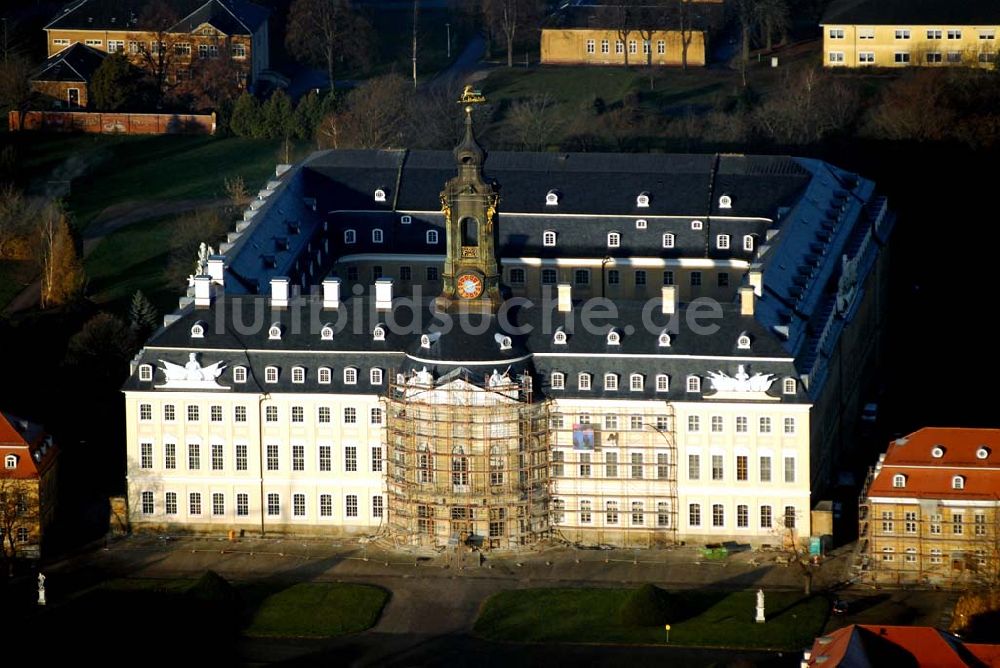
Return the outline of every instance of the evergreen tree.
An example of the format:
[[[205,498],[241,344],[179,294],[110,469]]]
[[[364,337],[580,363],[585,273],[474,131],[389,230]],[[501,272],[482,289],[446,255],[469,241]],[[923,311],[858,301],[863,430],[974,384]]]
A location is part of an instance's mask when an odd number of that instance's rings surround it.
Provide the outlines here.
[[[262,138],[275,139],[280,139],[293,135],[295,120],[294,110],[290,99],[286,93],[279,89],[274,92],[262,108]]]
[[[158,327],[158,313],[151,303],[141,291],[136,291],[133,296],[129,309],[129,319],[131,329],[135,332],[138,339],[144,339]]]
[[[127,107],[133,102],[138,90],[138,84],[140,77],[137,69],[131,64],[123,53],[113,53],[107,57],[94,73],[89,89],[92,103],[95,108],[102,111],[117,111]]]
[[[244,92],[235,103],[229,123],[231,131],[236,135],[242,137],[254,137],[258,135],[261,122],[261,109],[255,97],[248,92]]]

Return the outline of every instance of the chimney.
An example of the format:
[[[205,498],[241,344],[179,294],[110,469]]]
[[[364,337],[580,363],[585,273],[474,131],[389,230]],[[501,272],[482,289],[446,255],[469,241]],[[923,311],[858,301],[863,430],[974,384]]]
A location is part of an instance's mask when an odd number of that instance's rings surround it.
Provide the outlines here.
[[[322,282],[323,298],[323,308],[328,309],[337,309],[340,305],[340,294],[341,282],[339,278],[327,278]]]
[[[677,287],[674,285],[670,285],[661,287],[662,313],[667,314],[673,314],[677,312]]]
[[[272,308],[287,308],[289,304],[289,286],[290,280],[286,277],[275,277],[270,280],[271,296],[271,302]]]
[[[211,278],[213,284],[219,285],[224,287],[224,275],[225,255],[211,255],[208,259],[208,274]]]
[[[210,306],[212,302],[212,278],[208,275],[199,275],[194,278],[195,296],[194,304],[196,308],[206,308]]]
[[[755,296],[762,296],[762,271],[759,269],[751,269],[748,273],[748,280],[750,285],[753,289]]]
[[[559,312],[568,312],[572,310],[572,289],[570,284],[566,283],[560,283],[557,287],[557,308]]]
[[[377,310],[390,310],[393,296],[393,280],[390,278],[382,278],[375,281],[375,305]]]
[[[754,316],[755,296],[753,286],[742,286],[739,288],[740,302],[740,315],[745,316]]]

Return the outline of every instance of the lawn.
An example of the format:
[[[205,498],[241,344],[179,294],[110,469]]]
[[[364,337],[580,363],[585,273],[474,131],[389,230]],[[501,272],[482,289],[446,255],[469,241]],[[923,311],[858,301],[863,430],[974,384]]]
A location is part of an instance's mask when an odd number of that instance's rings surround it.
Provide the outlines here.
[[[372,586],[337,583],[300,583],[273,594],[262,601],[245,631],[246,635],[259,636],[303,637],[327,637],[359,632],[369,628],[376,623],[389,597],[387,590]]]
[[[618,611],[631,592],[626,589],[556,589],[509,590],[492,596],[484,605],[475,625],[476,634],[494,640],[528,642],[644,643],[661,644],[665,641],[663,627],[626,627],[619,622]],[[818,596],[806,598],[797,593],[780,592],[766,594],[767,623],[754,623],[755,591],[733,592],[680,591],[669,593],[672,610],[683,610],[671,624],[670,643],[675,645],[781,649],[799,649],[809,645],[825,624],[829,606],[825,598]]]

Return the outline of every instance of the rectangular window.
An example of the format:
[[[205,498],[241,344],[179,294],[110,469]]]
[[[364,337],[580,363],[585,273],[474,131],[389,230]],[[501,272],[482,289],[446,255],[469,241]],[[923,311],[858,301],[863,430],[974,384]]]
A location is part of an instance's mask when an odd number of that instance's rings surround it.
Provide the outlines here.
[[[906,534],[913,534],[917,533],[917,512],[913,511],[906,511],[904,514],[904,519],[905,523],[904,526]]]
[[[645,270],[636,270],[634,276],[635,285],[638,287],[645,286],[647,283],[647,274]]]
[[[906,40],[910,39],[910,30],[906,29],[898,29],[894,31],[895,39],[900,40]]]
[[[211,466],[212,470],[218,471],[224,469],[224,463],[223,444],[211,444]]]
[[[766,434],[771,433],[771,417],[759,417],[759,433]]]
[[[192,52],[191,45],[190,43],[176,43],[174,46],[175,55],[180,56],[190,56]]]
[[[674,271],[670,270],[663,271],[662,284],[667,286],[674,285]]]
[[[208,58],[209,48],[207,44],[200,44],[198,47],[199,58],[203,59]]]
[[[332,464],[331,460],[332,448],[328,445],[319,445],[319,471],[328,472],[332,470]]]
[[[582,500],[579,502],[580,512],[580,524],[588,524],[592,523],[592,502],[589,500]]]
[[[651,45],[649,40],[643,40],[643,54],[646,55],[650,54],[651,50]]]
[[[586,54],[594,54],[596,51],[596,43],[594,39],[588,39],[586,42]]]
[[[669,504],[663,501],[657,502],[657,527],[670,527],[670,517]]]
[[[929,52],[925,54],[926,62],[929,63],[941,63],[943,60],[943,54],[940,52]]]
[[[624,43],[620,40],[616,40],[615,45],[615,53],[620,55],[624,53]]]
[[[565,455],[564,451],[554,450],[552,452],[552,475],[555,477],[560,477],[564,476],[564,467]]]
[[[939,548],[932,548],[930,551],[930,564],[941,564],[943,561],[942,554],[942,550]]]
[[[139,409],[139,417],[140,421],[152,421],[152,408],[151,404],[140,404]]]
[[[60,38],[52,39],[52,43],[57,46],[67,46],[71,43],[69,39]]]
[[[874,28],[857,28],[858,40],[870,40],[874,39],[875,35]]]
[[[881,514],[881,533],[890,534],[894,533],[894,513],[891,511],[883,511]]]
[[[882,548],[881,560],[885,562],[890,562],[894,561],[894,556],[895,548],[891,547]]]
[[[165,513],[169,515],[175,515],[178,513],[177,500],[177,492],[165,492]]]
[[[956,513],[952,512],[952,534],[957,536],[958,535],[964,535],[964,524],[963,526],[964,517],[962,513]]]
[[[377,495],[372,497],[372,518],[382,518],[384,513],[384,503],[382,495]]]
[[[241,43],[234,43],[231,48],[231,53],[232,57],[238,59],[242,59],[246,57],[246,46]]]
[[[153,469],[153,447],[152,443],[140,443],[140,467],[143,469]]]
[[[926,32],[926,36],[928,40],[938,40],[942,39],[942,34],[943,36],[942,30],[938,29],[928,29]]]
[[[249,495],[246,493],[238,493],[236,496],[236,516],[249,516]]]
[[[102,46],[103,44],[103,40],[95,39],[86,39],[84,43],[88,46]]]
[[[629,54],[636,54],[638,51],[638,44],[636,40],[629,40],[628,44]]]
[[[269,423],[273,423],[278,422],[278,410],[277,406],[266,406],[265,409],[265,421]]]
[[[439,278],[438,267],[426,267],[426,281],[437,281]]]
[[[698,271],[692,271],[690,275],[690,285],[693,287],[698,287],[702,285],[702,272]]]
[[[736,477],[738,481],[748,481],[748,455],[736,455]]]
[[[723,430],[723,416],[711,416],[711,431],[714,433],[721,433]]]
[[[737,433],[746,433],[748,430],[748,418],[745,416],[737,416],[735,425]]]
[[[771,456],[759,456],[760,478],[760,482],[771,482],[772,479]]]
[[[187,408],[187,420],[190,422],[196,422],[200,420],[199,407],[196,405],[189,405]]]
[[[356,408],[352,407],[344,407],[344,424],[355,424],[357,421],[357,412]]]
[[[657,40],[657,55],[665,55],[666,51],[666,45],[665,40]]]
[[[372,472],[383,472],[383,463],[382,450],[381,446],[371,446],[371,468]]]
[[[875,63],[875,53],[862,51],[863,52],[859,52],[859,63],[867,64],[871,64]]]
[[[844,30],[841,28],[831,28],[829,31],[829,38],[832,39],[838,39],[836,40],[844,39]]]
[[[795,483],[795,457],[786,456],[784,459],[784,483]]]
[[[930,517],[931,522],[929,526],[929,534],[940,535],[942,532],[942,528],[943,516],[939,514],[935,514]]]
[[[210,408],[210,422],[223,422],[222,406],[218,405],[212,405]]]
[[[332,495],[328,494],[320,494],[320,517],[332,517]]]
[[[583,269],[579,269],[574,272],[574,280],[577,285],[589,285],[590,281],[590,274],[589,270]]]
[[[783,422],[784,432],[785,435],[791,435],[795,433],[795,417],[785,417]]]
[[[245,444],[236,444],[235,449],[235,466],[237,471],[244,471],[248,470],[248,446]]]
[[[357,495],[350,494],[346,496],[346,501],[345,505],[347,517],[358,517],[358,499]]]
[[[247,422],[247,410],[246,406],[235,406],[234,411],[234,421],[238,423],[243,423]]]
[[[898,64],[904,64],[910,62],[910,52],[894,52],[894,62]]]
[[[345,471],[350,472],[357,472],[357,446],[345,446]]]
[[[760,508],[760,527],[763,529],[770,529],[773,525],[772,508],[768,505],[762,505]]]
[[[591,474],[591,454],[582,452],[579,455],[579,476],[583,478],[588,478]]]
[[[304,517],[306,513],[306,501],[305,494],[296,493],[298,494],[293,494],[293,516],[298,517]]]
[[[643,479],[643,457],[641,453],[631,453],[631,477],[634,479]]]
[[[688,476],[689,480],[700,480],[700,454],[688,454]]]
[[[618,524],[618,501],[606,501],[606,524]]]
[[[200,444],[188,444],[188,466],[189,470],[196,470],[200,469]]]
[[[291,409],[291,422],[296,423],[304,423],[304,407],[300,406],[293,406]]]
[[[201,515],[201,493],[194,492],[189,494],[189,515]]]
[[[947,32],[947,40],[962,40],[962,31],[958,29],[949,29]]]
[[[556,270],[552,269],[543,269],[541,273],[541,282],[548,285],[555,284],[557,280],[557,274]]]
[[[725,272],[720,272],[717,276],[717,283],[718,287],[729,287],[729,273]]]
[[[618,474],[618,454],[615,452],[605,452],[605,478],[617,478]]]
[[[164,446],[164,468],[171,470],[176,469],[176,443],[166,443]]]
[[[175,406],[172,404],[164,405],[164,421],[171,422],[176,421],[176,415]]]
[[[212,514],[215,516],[220,516],[225,514],[225,509],[224,494],[220,493],[212,493]]]
[[[269,493],[267,496],[267,514],[270,516],[278,516],[280,513],[280,496],[276,493]]]
[[[279,447],[275,444],[268,444],[266,447],[266,470],[271,471],[275,471],[279,470]]]
[[[946,55],[946,59],[948,63],[960,63],[962,59],[962,55],[961,52],[949,51]]]
[[[794,529],[796,525],[796,510],[794,506],[785,506],[784,511],[784,524],[785,528]]]
[[[995,40],[995,30],[980,30],[977,37],[981,40]]]
[[[304,445],[292,445],[292,471],[304,471],[305,449]]]
[[[723,480],[724,476],[723,455],[711,455],[712,469],[712,480],[717,480],[715,481]]]
[[[152,491],[143,491],[141,495],[142,514],[154,514],[154,496]]]
[[[657,479],[664,480],[669,478],[669,453],[657,453]]]
[[[747,505],[737,505],[737,528],[747,528],[749,525],[749,511]]]
[[[724,527],[725,525],[724,508],[722,504],[713,504],[713,527]]]
[[[640,501],[633,501],[631,505],[631,524],[634,526],[640,526],[644,525],[644,504]]]
[[[331,422],[331,411],[330,407],[323,406],[318,408],[317,415],[318,422],[322,424],[326,424]]]
[[[974,516],[974,534],[981,537],[987,535],[986,515],[978,513]]]
[[[523,285],[526,279],[525,276],[525,270],[520,268],[510,269],[509,275],[510,283],[516,285]]]
[[[701,527],[701,515],[700,504],[689,504],[689,526],[694,527]]]
[[[695,415],[689,415],[688,418],[688,432],[696,433],[700,431],[700,420],[699,416]]]
[[[843,63],[845,54],[842,52],[828,52],[828,58],[829,62],[834,63]]]
[[[601,41],[601,54],[608,54],[610,51],[610,45],[609,40],[605,39]]]
[[[978,53],[978,59],[980,63],[995,63],[997,60],[997,54],[993,53],[986,52]]]

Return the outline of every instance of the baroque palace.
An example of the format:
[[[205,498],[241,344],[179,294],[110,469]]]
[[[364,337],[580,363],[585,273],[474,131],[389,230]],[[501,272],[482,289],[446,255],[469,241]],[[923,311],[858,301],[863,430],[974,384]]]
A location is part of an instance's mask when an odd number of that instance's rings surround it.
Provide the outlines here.
[[[477,144],[468,107],[464,138],[453,152],[346,150],[318,152],[296,166],[280,166],[216,254],[205,248],[181,305],[137,354],[126,386],[128,505],[134,529],[376,535],[401,546],[438,546],[463,541],[489,549],[516,549],[549,538],[592,544],[647,546],[685,541],[735,540],[756,544],[805,539],[812,533],[811,510],[826,489],[878,366],[884,325],[887,243],[894,220],[872,182],[816,159],[731,155],[487,153]]]

